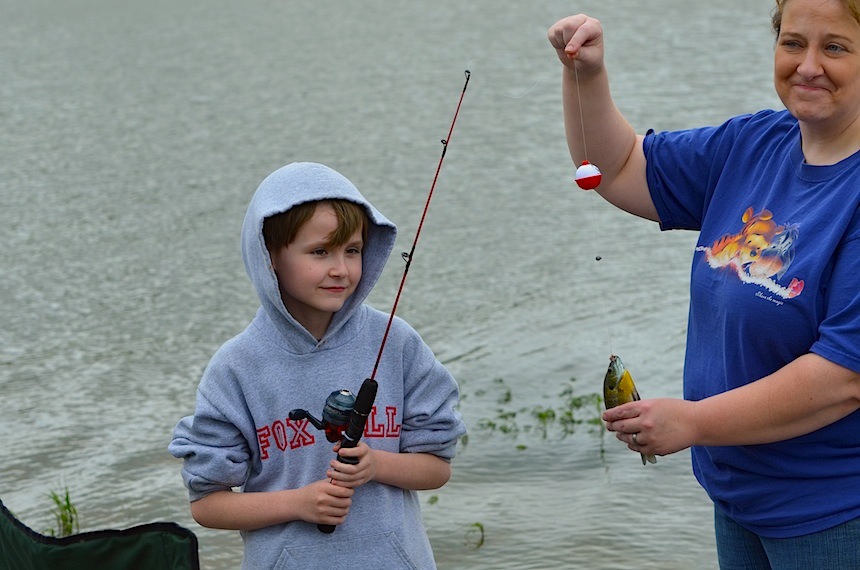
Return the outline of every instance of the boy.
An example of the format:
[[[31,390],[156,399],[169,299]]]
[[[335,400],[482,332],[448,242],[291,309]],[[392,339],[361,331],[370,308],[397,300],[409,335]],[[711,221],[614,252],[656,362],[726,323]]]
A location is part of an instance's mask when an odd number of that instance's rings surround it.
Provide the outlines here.
[[[373,367],[389,316],[363,303],[378,279],[394,245],[396,230],[341,174],[315,163],[294,163],[278,169],[262,182],[249,204],[242,231],[242,250],[245,267],[262,303],[249,327],[218,349],[200,380],[195,415],[184,418],[177,424],[169,451],[184,461],[182,475],[190,496],[192,515],[203,526],[240,530],[245,544],[243,568],[434,568],[433,554],[422,523],[416,490],[439,488],[447,482],[458,438],[466,431],[456,407],[459,395],[457,384],[409,324],[395,317],[377,374],[378,392],[361,440],[355,448],[333,447],[307,419],[291,419],[291,410],[321,410],[331,392],[344,389],[356,394]],[[356,465],[336,461],[335,453],[359,460]],[[337,525],[333,534],[321,533],[317,525]]]

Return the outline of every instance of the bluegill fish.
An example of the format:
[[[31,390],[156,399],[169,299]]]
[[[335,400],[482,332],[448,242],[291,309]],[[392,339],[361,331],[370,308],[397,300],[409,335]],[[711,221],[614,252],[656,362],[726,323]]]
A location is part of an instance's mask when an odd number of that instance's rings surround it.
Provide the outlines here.
[[[640,396],[637,390],[631,375],[617,355],[611,355],[610,362],[604,380],[604,398],[605,408],[609,409],[619,405],[638,400],[640,400]],[[656,457],[653,455],[640,453],[643,465],[647,462],[656,463]]]

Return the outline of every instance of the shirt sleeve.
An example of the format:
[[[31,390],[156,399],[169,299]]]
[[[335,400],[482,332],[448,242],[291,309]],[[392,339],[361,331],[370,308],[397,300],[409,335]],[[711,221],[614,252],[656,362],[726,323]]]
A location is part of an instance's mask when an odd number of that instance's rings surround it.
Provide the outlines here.
[[[431,350],[409,326],[411,350],[405,351],[403,356],[410,355],[410,364],[405,367],[404,390],[404,408],[400,446],[402,452],[417,452],[430,453],[449,460],[455,456],[457,440],[466,433],[466,427],[457,408],[459,400],[459,387],[452,375],[435,357]]]
[[[738,134],[754,116],[748,115],[735,117],[718,126],[656,133],[652,130],[648,131],[643,142],[643,151],[646,157],[646,178],[652,200],[658,212],[661,230],[677,229],[699,230],[716,187],[722,177],[739,175],[731,169],[733,152],[738,152],[735,146]],[[736,170],[742,170],[740,166]]]
[[[835,256],[826,298],[825,317],[819,328],[820,337],[812,346],[811,351],[839,365],[860,373],[860,289],[857,276],[860,275],[860,210],[857,210],[852,221],[852,230],[848,232],[839,247]]]
[[[213,402],[214,398],[207,394],[208,379],[204,374],[204,380],[198,390],[195,414],[181,419],[173,431],[173,439],[168,448],[171,454],[183,460],[182,476],[192,502],[214,492],[226,490],[243,485],[247,477],[251,455],[247,440],[241,432]]]

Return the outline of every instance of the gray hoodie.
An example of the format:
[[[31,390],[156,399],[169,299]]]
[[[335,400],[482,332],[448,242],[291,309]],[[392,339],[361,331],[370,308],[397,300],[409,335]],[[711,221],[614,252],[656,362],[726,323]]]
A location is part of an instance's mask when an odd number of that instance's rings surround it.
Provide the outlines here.
[[[371,373],[389,316],[363,303],[380,276],[394,244],[397,228],[369,204],[349,180],[321,164],[293,163],[276,170],[261,183],[249,205],[242,229],[242,250],[245,267],[262,303],[249,327],[218,349],[205,370],[198,389],[195,414],[179,421],[168,451],[183,461],[182,475],[192,502],[216,491],[240,487],[247,492],[271,491],[301,487],[324,478],[328,463],[333,459],[332,444],[307,419],[290,420],[289,411],[302,408],[319,418],[329,393],[346,388],[354,394]],[[313,523],[292,522],[241,533],[245,543],[244,569],[370,568],[434,568],[433,554],[422,523],[417,493],[371,482],[356,489],[346,521],[330,534],[321,533]],[[305,202],[333,198],[350,200],[364,206],[372,224],[363,251],[363,274],[355,292],[333,318],[325,335],[319,341],[291,316],[283,304],[262,233],[263,219]],[[454,457],[457,439],[467,431],[456,408],[459,396],[457,384],[416,332],[402,319],[395,317],[376,377],[379,389],[362,438],[372,448],[394,452],[427,452],[449,460]]]

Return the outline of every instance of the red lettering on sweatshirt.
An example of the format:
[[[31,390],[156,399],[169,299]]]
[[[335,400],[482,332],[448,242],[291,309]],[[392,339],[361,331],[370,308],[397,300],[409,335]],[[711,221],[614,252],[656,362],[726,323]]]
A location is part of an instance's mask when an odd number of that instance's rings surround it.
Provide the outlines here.
[[[365,424],[364,437],[373,438],[380,438],[385,436],[385,425],[377,423],[377,406],[373,406]]]
[[[271,431],[273,432],[275,443],[278,449],[282,452],[286,450],[287,446],[287,441],[286,430],[284,424],[280,420],[276,420],[271,427]]]
[[[392,406],[387,406],[385,410],[387,421],[386,437],[396,438],[400,436],[401,429],[401,425],[396,422],[397,407]]]
[[[260,447],[260,456],[263,461],[269,458],[268,449],[270,446],[269,440],[270,434],[270,430],[269,426],[264,426],[261,428],[257,429],[257,436]]]
[[[310,422],[306,419],[296,421],[287,419],[287,425],[296,432],[290,442],[290,448],[293,449],[307,445],[313,444],[315,441],[315,436],[306,430]]]

